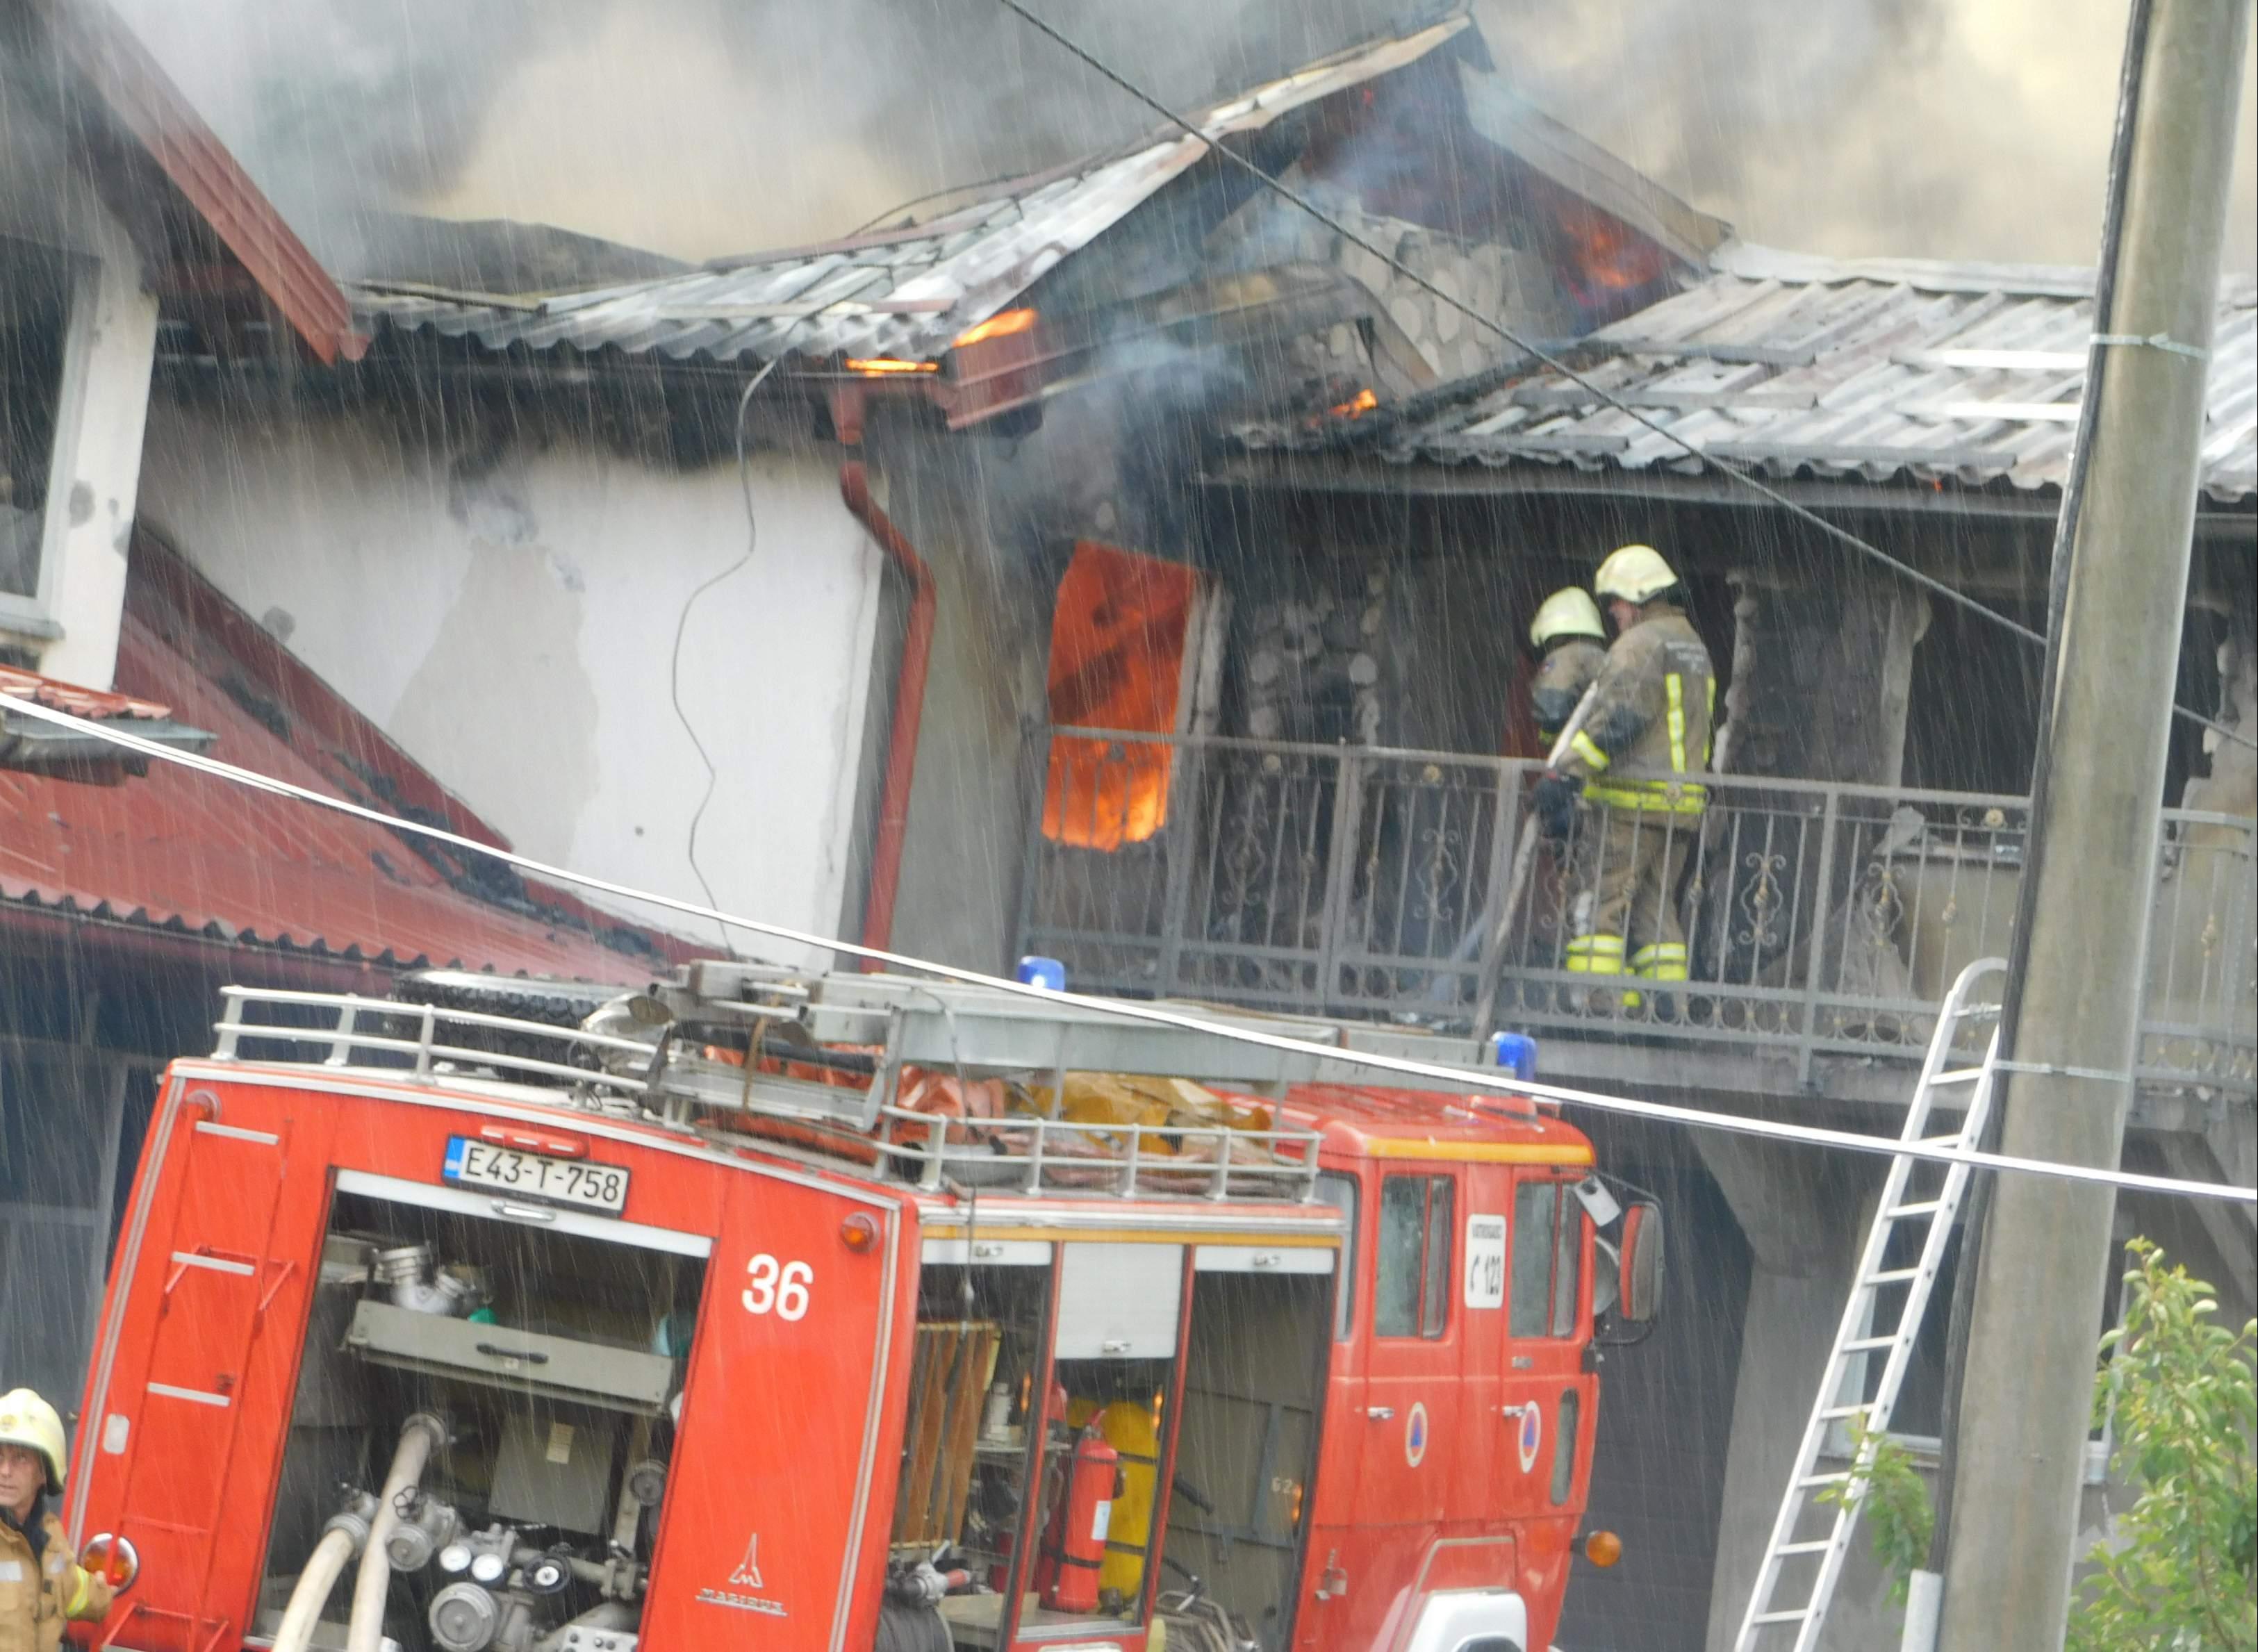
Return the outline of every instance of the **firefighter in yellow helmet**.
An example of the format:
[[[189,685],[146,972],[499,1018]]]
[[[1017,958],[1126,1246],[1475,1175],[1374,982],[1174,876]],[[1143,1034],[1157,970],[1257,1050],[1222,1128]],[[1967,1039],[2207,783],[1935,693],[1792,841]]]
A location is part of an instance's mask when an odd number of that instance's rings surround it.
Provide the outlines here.
[[[1579,785],[1585,811],[1580,883],[1565,961],[1567,970],[1598,975],[1626,974],[1655,982],[1683,982],[1688,975],[1688,953],[1676,909],[1676,888],[1707,801],[1707,786],[1693,777],[1708,769],[1715,676],[1710,656],[1683,610],[1679,577],[1652,547],[1636,543],[1619,548],[1601,564],[1593,585],[1619,631],[1599,677],[1591,710],[1560,765],[1560,779],[1540,787],[1540,806],[1556,824]]]
[[[57,1652],[67,1619],[99,1620],[109,1611],[115,1592],[110,1582],[75,1560],[51,1500],[61,1493],[66,1449],[62,1423],[53,1407],[30,1389],[18,1389],[0,1397],[0,1652]]]
[[[1554,592],[1538,608],[1528,630],[1530,642],[1539,656],[1530,691],[1532,713],[1537,728],[1548,748],[1599,674],[1606,657],[1606,635],[1600,611],[1589,593],[1579,586]]]

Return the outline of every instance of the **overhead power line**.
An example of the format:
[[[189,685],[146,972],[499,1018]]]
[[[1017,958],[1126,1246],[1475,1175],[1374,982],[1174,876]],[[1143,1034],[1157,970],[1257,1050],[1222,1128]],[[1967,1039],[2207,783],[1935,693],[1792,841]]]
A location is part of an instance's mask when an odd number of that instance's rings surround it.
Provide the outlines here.
[[[1558,356],[1450,293],[1272,174],[1208,134],[1016,0],[996,1],[1109,82],[1311,218],[1379,259],[1393,273],[1679,450],[1700,464],[1756,493],[1827,536],[1843,543],[1918,587],[2043,649],[2044,635],[1902,561],[1772,486],[1748,471],[1712,455],[1685,436],[1658,422]],[[2258,749],[2258,741],[2202,713],[2175,704],[2174,713],[2245,747]]]
[[[1912,1146],[1894,1138],[1739,1116],[1492,1074],[1486,1072],[1321,1045],[1306,1039],[1211,1021],[1158,1004],[1076,995],[1075,1004],[1125,1019],[1182,1029],[1383,1074],[1443,1081],[1453,1088],[1548,1100],[1655,1122],[1762,1138],[1788,1144],[2060,1178],[2127,1190],[2258,1205],[2258,1189],[1937,1146]],[[1054,1005],[1059,996],[1040,987],[746,917],[565,869],[190,752],[177,749],[11,694],[0,693],[0,708],[27,715],[150,759],[179,766],[267,794],[313,805],[503,862],[529,876],[628,900],[813,950],[829,951]]]

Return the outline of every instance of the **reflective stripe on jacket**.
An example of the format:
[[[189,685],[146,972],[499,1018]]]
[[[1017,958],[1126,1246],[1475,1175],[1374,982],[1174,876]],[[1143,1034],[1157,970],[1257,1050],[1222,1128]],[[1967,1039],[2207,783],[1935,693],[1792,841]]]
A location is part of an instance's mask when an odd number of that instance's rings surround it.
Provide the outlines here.
[[[1657,603],[1618,638],[1607,655],[1590,714],[1573,740],[1562,769],[1584,777],[1587,799],[1616,807],[1699,814],[1706,805],[1707,787],[1694,781],[1604,776],[1618,766],[1685,775],[1706,772],[1709,760],[1715,679],[1708,652],[1680,609]]]
[[[6,1521],[0,1521],[0,1652],[58,1652],[67,1620],[97,1620],[107,1613],[114,1595],[109,1585],[76,1564],[60,1520],[51,1513],[34,1512],[44,1530],[44,1547],[36,1557],[25,1534]]]

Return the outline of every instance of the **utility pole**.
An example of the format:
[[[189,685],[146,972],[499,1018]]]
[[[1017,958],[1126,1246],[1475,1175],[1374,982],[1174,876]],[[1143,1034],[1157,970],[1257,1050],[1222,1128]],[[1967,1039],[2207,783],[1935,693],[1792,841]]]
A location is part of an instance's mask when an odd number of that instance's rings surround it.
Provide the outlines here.
[[[2113,301],[2096,327],[2111,339],[2093,395],[2084,500],[2075,529],[2041,761],[2050,771],[2029,826],[2037,854],[2023,911],[2029,914],[2002,1146],[2007,1153],[2112,1169],[2120,1163],[2138,1039],[2169,724],[2185,600],[2222,239],[2251,0],[2146,0],[2137,108],[2130,134]],[[2058,1652],[2064,1634],[2113,1214],[2114,1192],[2033,1175],[1999,1178],[1978,1265],[1955,1452],[1956,1471],[1939,1643],[1944,1652]]]

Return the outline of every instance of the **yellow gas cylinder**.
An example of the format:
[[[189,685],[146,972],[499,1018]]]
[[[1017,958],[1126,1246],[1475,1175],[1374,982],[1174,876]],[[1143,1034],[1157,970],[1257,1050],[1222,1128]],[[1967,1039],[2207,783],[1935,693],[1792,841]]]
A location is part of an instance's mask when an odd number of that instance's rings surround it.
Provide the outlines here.
[[[1114,1501],[1109,1531],[1109,1547],[1099,1573],[1100,1588],[1118,1590],[1125,1598],[1133,1599],[1142,1586],[1144,1556],[1113,1548],[1113,1544],[1144,1546],[1149,1542],[1155,1498],[1160,1450],[1157,1400],[1150,1406],[1123,1399],[1107,1405],[1098,1415],[1099,1434],[1124,1459],[1120,1471],[1123,1489]]]

